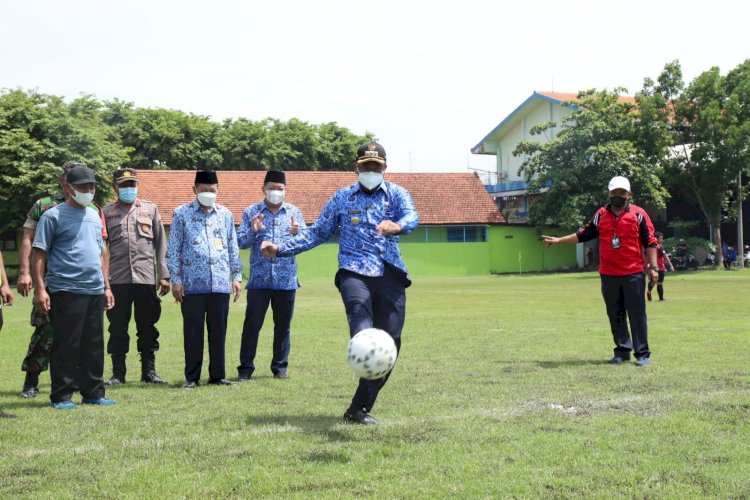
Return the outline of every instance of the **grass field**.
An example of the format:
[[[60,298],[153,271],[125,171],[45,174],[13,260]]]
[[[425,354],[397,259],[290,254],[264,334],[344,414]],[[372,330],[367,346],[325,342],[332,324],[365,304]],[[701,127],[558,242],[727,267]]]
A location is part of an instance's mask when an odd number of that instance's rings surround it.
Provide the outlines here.
[[[345,361],[348,337],[343,308],[331,280],[305,283],[297,297],[288,382],[273,379],[270,372],[270,317],[262,333],[255,379],[230,387],[204,387],[191,391],[177,388],[183,381],[181,321],[178,307],[166,302],[160,324],[162,349],[157,358],[159,373],[170,381],[169,388],[140,385],[137,357],[128,357],[129,383],[106,392],[120,403],[114,407],[82,407],[68,412],[49,409],[49,375],[42,375],[42,394],[30,401],[17,398],[23,375],[19,370],[29,335],[29,301],[18,298],[15,306],[4,310],[6,324],[0,336],[0,407],[19,417],[0,421],[0,497],[110,498],[115,497],[202,498],[315,497],[424,498],[527,497],[750,497],[750,271],[702,271],[667,275],[667,301],[648,305],[652,367],[612,366],[604,363],[612,354],[612,343],[596,274],[501,276],[419,279],[408,292],[408,312],[401,357],[372,414],[383,422],[377,427],[346,426],[339,422],[357,383]],[[231,309],[227,346],[227,374],[235,377],[245,296]]]

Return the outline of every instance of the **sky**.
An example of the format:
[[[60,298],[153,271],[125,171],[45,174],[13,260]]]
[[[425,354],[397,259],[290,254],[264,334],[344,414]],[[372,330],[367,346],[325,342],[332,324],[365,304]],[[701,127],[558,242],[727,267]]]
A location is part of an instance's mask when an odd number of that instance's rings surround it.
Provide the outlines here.
[[[389,172],[459,172],[495,169],[495,156],[472,155],[469,150],[535,91],[577,92],[583,89],[626,87],[631,95],[642,88],[644,77],[656,79],[666,63],[679,59],[686,83],[715,65],[725,74],[750,56],[747,33],[750,22],[750,3],[746,0],[631,0],[627,2],[569,0],[561,3],[544,0],[511,2],[468,0],[440,2],[413,1],[253,0],[88,0],[0,0],[0,89],[31,89],[72,99],[87,93],[101,100],[119,98],[139,106],[169,108],[207,116],[216,121],[238,117],[259,120],[269,117],[287,120],[294,117],[310,123],[335,122],[357,134],[374,133],[387,152]]]

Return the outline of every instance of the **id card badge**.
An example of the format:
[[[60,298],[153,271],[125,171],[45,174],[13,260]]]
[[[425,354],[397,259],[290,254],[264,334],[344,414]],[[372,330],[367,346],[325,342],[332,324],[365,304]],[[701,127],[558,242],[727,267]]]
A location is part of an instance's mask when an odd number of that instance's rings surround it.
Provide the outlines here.
[[[615,249],[619,249],[620,247],[620,242],[619,238],[615,236],[615,237],[612,238],[612,248]]]
[[[221,239],[219,238],[214,238],[214,245],[215,249],[219,250],[223,249],[223,243]]]

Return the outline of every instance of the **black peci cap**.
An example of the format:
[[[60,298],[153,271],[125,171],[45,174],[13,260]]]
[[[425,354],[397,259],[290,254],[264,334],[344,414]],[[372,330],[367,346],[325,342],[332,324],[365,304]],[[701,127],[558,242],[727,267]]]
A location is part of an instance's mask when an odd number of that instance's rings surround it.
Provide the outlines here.
[[[264,181],[264,184],[270,182],[278,183],[282,184],[286,184],[285,179],[285,174],[283,171],[275,170],[269,170],[266,174]]]
[[[218,184],[218,179],[217,175],[215,171],[205,171],[201,170],[196,172],[195,180],[195,184]]]

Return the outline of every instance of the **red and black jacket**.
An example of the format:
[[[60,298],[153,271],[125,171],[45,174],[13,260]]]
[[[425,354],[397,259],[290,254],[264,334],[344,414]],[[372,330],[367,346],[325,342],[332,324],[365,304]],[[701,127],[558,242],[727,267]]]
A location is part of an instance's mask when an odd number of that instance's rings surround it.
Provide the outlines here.
[[[644,272],[643,254],[646,247],[657,247],[657,240],[654,234],[654,228],[649,216],[641,207],[627,203],[620,215],[615,215],[611,210],[611,205],[599,208],[590,221],[576,232],[579,242],[585,242],[598,237],[600,259],[599,274],[607,276],[622,276]],[[619,241],[619,248],[613,248],[613,241],[616,237]]]

